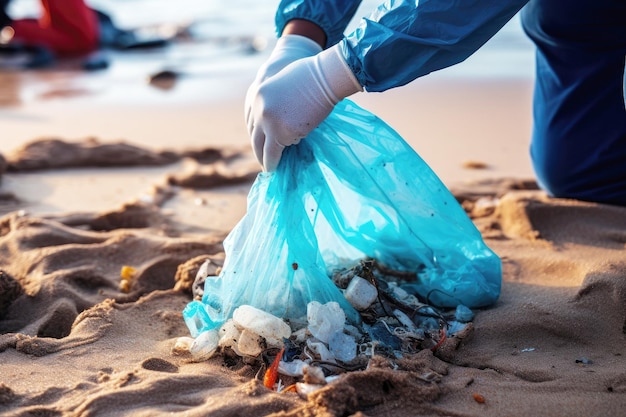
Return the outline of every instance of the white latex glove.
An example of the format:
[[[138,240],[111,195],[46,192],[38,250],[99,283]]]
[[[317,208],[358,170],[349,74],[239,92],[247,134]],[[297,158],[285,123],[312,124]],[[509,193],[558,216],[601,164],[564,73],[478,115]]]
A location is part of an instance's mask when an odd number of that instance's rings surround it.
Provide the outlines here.
[[[247,98],[252,106],[248,121],[248,127],[255,155],[266,171],[274,171],[280,160],[284,147],[296,144],[322,122],[341,99],[362,90],[361,86],[345,61],[338,45],[336,45],[314,56],[298,60],[287,66],[277,74],[268,78],[254,90],[249,91]]]
[[[307,37],[298,35],[284,35],[278,39],[274,48],[268,59],[265,62],[258,70],[255,79],[248,89],[246,96],[244,108],[246,122],[249,127],[252,122],[251,119],[251,106],[255,95],[261,83],[270,77],[276,74],[288,65],[297,60],[312,56],[322,51],[322,47],[318,43]]]

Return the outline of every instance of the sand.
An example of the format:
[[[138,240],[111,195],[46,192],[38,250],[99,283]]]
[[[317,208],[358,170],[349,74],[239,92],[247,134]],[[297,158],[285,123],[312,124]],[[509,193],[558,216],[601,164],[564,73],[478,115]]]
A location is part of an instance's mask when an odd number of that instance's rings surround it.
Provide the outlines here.
[[[191,299],[191,284],[202,261],[223,262],[222,240],[244,214],[247,193],[259,169],[248,148],[241,113],[241,85],[233,89],[231,98],[192,102],[181,125],[169,125],[180,109],[175,90],[171,101],[132,108],[94,100],[57,99],[49,109],[40,101],[8,105],[2,111],[7,122],[0,149],[4,159],[0,202],[0,414],[14,416],[154,416],[165,415],[258,416],[618,416],[626,407],[626,208],[549,197],[536,187],[527,157],[531,80],[450,80],[437,77],[388,94],[358,96],[357,101],[387,121],[411,143],[451,189],[490,246],[503,259],[503,292],[496,305],[477,312],[472,333],[435,351],[425,350],[395,363],[379,358],[365,371],[349,372],[304,400],[294,393],[277,393],[264,388],[257,375],[264,365],[259,361],[240,362],[219,354],[205,362],[194,362],[189,355],[172,351],[178,337],[189,335],[180,312]],[[128,265],[137,271],[129,288],[120,287],[121,270]],[[93,126],[87,133],[63,122],[69,108],[80,121],[80,129]],[[5,90],[15,75],[0,74]]]

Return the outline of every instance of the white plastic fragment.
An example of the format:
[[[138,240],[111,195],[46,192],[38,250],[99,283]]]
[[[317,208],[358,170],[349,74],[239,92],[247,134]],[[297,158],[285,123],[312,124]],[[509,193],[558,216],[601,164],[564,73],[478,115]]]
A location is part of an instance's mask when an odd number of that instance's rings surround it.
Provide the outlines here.
[[[335,363],[336,361],[332,354],[323,342],[312,340],[314,339],[308,339],[306,343],[308,348],[314,353],[323,361]]]
[[[322,368],[318,366],[309,366],[304,369],[304,382],[311,384],[324,385],[326,384],[325,376],[324,372]]]
[[[195,278],[196,280],[200,280],[206,278],[209,274],[209,267],[211,264],[211,259],[206,259],[208,260],[204,261],[198,270]]]
[[[397,283],[393,282],[389,282],[389,287],[391,290],[394,297],[405,304],[416,307],[423,305],[414,295],[407,292],[404,288],[400,287]]]
[[[345,313],[337,302],[332,301],[322,305],[322,304],[316,301],[312,301],[307,306],[307,311],[308,329],[312,335],[322,342],[327,343],[331,335],[338,331],[342,331],[346,318]]]
[[[344,332],[349,335],[350,335],[356,340],[361,339],[363,335],[361,331],[356,327],[350,324],[345,324],[344,328]]]
[[[307,329],[305,328],[301,328],[301,329],[294,331],[291,336],[292,341],[299,344],[304,342],[308,336],[307,333]]]
[[[403,300],[409,297],[409,293],[407,291],[400,287],[394,282],[392,283],[388,283],[391,285],[389,285],[392,290],[393,294],[397,299],[402,300]]]
[[[185,354],[190,352],[190,347],[194,341],[194,339],[190,337],[186,336],[182,336],[184,337],[180,337],[176,340],[175,344],[172,349],[172,353],[176,355],[178,355]]]
[[[346,363],[351,361],[355,359],[357,352],[357,345],[353,337],[342,332],[335,332],[331,337],[329,341],[329,349],[331,354],[338,360]]]
[[[234,310],[233,315],[233,321],[238,328],[249,330],[267,339],[271,339],[280,341],[291,336],[291,327],[281,319],[264,311],[249,305],[242,305]]]
[[[269,348],[281,348],[285,345],[283,339],[279,339],[270,337],[266,337],[265,339],[266,345]]]
[[[244,329],[239,336],[239,340],[237,346],[238,349],[241,354],[253,357],[255,357],[261,354],[263,350],[262,342],[263,342],[260,336],[254,332],[246,329]]]
[[[300,359],[295,359],[291,362],[281,361],[279,362],[278,371],[279,374],[294,377],[302,377],[304,373],[304,369],[309,366],[308,363]]]
[[[398,320],[408,331],[413,333],[417,331],[417,328],[414,322],[403,312],[401,310],[395,309],[393,312],[393,314]]]
[[[375,286],[368,281],[356,275],[350,282],[344,293],[345,297],[352,306],[357,310],[361,311],[365,310],[371,306],[378,296],[378,292]]]
[[[198,361],[202,361],[207,360],[215,354],[217,350],[219,339],[219,335],[217,330],[209,330],[201,333],[194,341],[190,346],[189,350],[194,360]]]
[[[325,385],[313,384],[309,384],[301,382],[297,382],[296,385],[296,390],[299,396],[304,399],[307,399],[308,395],[318,390],[324,386]]]
[[[237,346],[239,342],[241,331],[235,324],[232,319],[227,321],[220,327],[219,332],[220,337],[219,342],[219,347],[230,347]]]

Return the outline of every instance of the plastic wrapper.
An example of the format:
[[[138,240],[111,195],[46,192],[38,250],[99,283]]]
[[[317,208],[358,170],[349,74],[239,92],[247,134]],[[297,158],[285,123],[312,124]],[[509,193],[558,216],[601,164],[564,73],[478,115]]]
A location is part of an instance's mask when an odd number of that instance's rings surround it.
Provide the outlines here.
[[[348,100],[343,100],[319,127],[297,145],[286,147],[276,172],[259,174],[249,193],[247,213],[224,241],[225,262],[219,276],[206,278],[203,300],[191,302],[184,311],[185,320],[193,335],[217,327],[231,317],[234,309],[241,305],[250,305],[287,320],[298,320],[306,316],[307,303],[336,301],[343,308],[349,321],[358,322],[359,316],[330,278],[334,270],[351,267],[362,259],[371,258],[393,270],[414,272],[418,275],[413,286],[420,298],[435,306],[454,307],[460,304],[473,308],[491,305],[498,298],[501,285],[501,261],[485,244],[480,234],[454,197],[419,155],[392,129],[380,119]]]

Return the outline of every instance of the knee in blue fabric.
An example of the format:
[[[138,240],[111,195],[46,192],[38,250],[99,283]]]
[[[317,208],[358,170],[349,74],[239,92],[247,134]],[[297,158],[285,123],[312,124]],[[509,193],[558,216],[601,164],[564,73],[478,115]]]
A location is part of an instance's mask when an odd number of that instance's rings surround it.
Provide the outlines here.
[[[534,169],[540,186],[553,196],[616,204],[626,204],[626,114],[625,105],[626,87],[624,61],[626,52],[626,4],[621,0],[553,0],[547,1],[531,0],[522,13],[522,22],[525,31],[537,46],[536,65],[536,82],[533,101],[533,134],[531,151]]]

